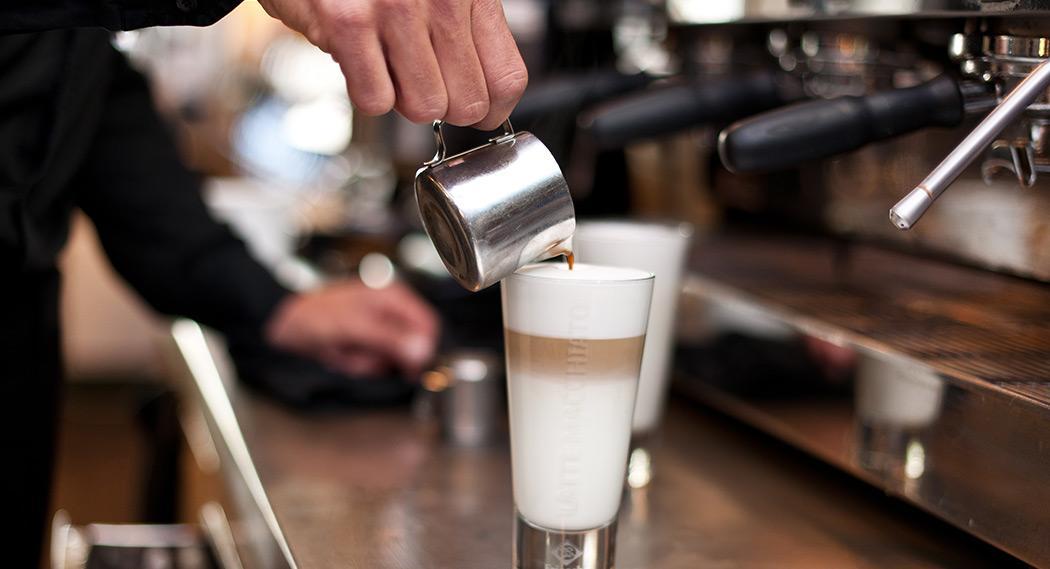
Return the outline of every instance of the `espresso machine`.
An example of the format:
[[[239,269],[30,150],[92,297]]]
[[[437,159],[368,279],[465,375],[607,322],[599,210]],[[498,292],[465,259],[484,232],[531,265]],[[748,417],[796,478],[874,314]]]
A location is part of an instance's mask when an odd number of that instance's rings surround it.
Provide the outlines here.
[[[1050,516],[1042,508],[1050,489],[1050,272],[1050,2],[960,0],[871,2],[863,0],[711,3],[670,0],[662,4],[671,71],[634,92],[592,105],[579,115],[577,136],[600,148],[625,147],[633,192],[672,194],[678,184],[703,192],[720,213],[703,219],[684,288],[680,316],[676,393],[740,420],[902,500],[1030,564],[1050,566]],[[755,90],[735,94],[724,108],[708,97],[720,84],[765,81],[767,98],[747,99]],[[671,207],[658,213],[684,218],[690,211]]]

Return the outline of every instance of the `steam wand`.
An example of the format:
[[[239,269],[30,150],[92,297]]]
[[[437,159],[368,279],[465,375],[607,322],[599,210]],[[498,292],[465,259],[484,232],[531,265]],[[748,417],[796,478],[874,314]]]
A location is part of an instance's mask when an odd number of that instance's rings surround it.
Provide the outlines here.
[[[901,230],[909,230],[945,190],[985,149],[1007,126],[1018,118],[1050,85],[1050,59],[1039,64],[980,123],[920,184],[897,203],[889,212],[890,221]]]

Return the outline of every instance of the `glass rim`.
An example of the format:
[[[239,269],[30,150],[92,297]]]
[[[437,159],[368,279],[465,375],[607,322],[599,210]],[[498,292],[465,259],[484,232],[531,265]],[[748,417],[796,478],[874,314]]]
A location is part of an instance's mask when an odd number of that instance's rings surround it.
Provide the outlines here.
[[[641,269],[603,265],[594,265],[587,263],[575,263],[575,265],[594,266],[613,268],[621,271],[639,273],[636,277],[620,279],[598,278],[584,278],[562,279],[521,273],[520,271],[531,267],[540,266],[549,263],[533,263],[522,267],[506,278],[546,282],[560,282],[569,285],[577,284],[592,285],[625,285],[655,280],[655,273]]]

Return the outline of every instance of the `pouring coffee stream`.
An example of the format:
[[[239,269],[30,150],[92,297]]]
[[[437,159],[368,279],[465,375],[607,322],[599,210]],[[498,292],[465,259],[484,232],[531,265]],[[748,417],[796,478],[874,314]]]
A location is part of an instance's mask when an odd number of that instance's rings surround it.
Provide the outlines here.
[[[450,274],[464,288],[476,292],[498,282],[525,265],[567,254],[572,265],[571,239],[576,227],[575,212],[566,181],[558,164],[546,146],[532,134],[524,131],[515,133],[509,120],[503,124],[502,133],[481,146],[451,156],[447,155],[441,120],[433,124],[437,150],[436,155],[415,174],[415,196],[424,227]]]

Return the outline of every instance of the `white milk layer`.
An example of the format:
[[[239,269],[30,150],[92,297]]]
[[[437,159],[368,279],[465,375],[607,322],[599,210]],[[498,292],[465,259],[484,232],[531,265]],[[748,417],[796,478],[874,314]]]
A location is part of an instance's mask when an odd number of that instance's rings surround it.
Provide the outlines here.
[[[512,362],[508,366],[514,501],[521,514],[535,525],[551,529],[578,530],[596,528],[611,522],[619,509],[630,437],[630,429],[638,378],[638,369],[599,373],[588,367],[602,368],[601,362],[565,362],[566,373],[528,374],[514,372]],[[526,266],[501,284],[505,328],[527,335],[572,340],[636,338],[645,334],[651,297],[652,277],[644,271],[577,264],[571,272],[563,262]]]
[[[685,258],[690,242],[691,231],[687,225],[644,223],[624,221],[593,221],[579,223],[573,239],[573,248],[577,259],[582,262],[640,269],[655,274],[655,279],[641,371],[640,383],[632,426],[635,432],[651,431],[658,424],[666,397],[670,375],[670,365],[674,344],[674,326]]]
[[[534,524],[548,529],[581,530],[599,527],[613,521],[619,507],[625,474],[630,435],[630,417],[633,408],[637,383],[637,376],[575,380],[558,377],[517,377],[512,377],[509,386],[513,464],[513,487],[516,507],[525,518]]]

